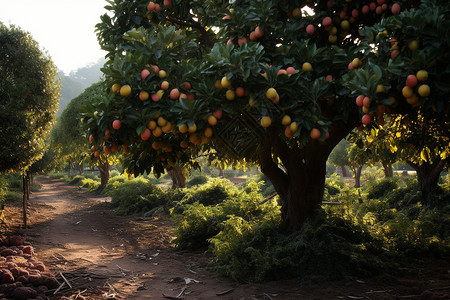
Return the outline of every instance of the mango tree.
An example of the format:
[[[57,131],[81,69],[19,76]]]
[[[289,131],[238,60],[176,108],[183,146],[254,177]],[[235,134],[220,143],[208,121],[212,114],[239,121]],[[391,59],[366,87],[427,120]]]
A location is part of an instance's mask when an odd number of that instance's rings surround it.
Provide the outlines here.
[[[54,122],[58,105],[60,87],[56,77],[56,68],[48,55],[41,51],[36,41],[27,33],[14,26],[7,27],[0,22],[0,146],[0,173],[16,171],[23,173],[24,191],[24,224],[26,228],[27,185],[29,181],[29,167],[36,161],[43,156],[45,147],[45,140]]]
[[[158,175],[175,166],[194,164],[198,155],[209,155],[213,159],[256,162],[273,184],[280,197],[283,226],[288,230],[299,229],[306,218],[312,215],[322,201],[327,157],[337,143],[361,123],[368,130],[384,123],[384,119],[391,115],[402,114],[416,120],[421,113],[448,127],[449,51],[442,51],[449,48],[448,1],[379,0],[375,1],[321,0],[282,1],[278,0],[203,1],[195,0],[134,1],[114,0],[106,8],[111,12],[102,16],[97,28],[98,39],[103,49],[109,52],[103,70],[109,91],[86,112],[84,120],[94,138],[106,147],[116,144],[127,154],[126,169],[136,175],[151,171]],[[427,71],[427,78],[410,87],[405,80],[421,70]]]

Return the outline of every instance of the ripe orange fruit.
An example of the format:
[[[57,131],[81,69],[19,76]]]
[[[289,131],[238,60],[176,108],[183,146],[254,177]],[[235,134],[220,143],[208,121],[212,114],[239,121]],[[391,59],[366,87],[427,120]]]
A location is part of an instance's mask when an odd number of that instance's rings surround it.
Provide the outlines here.
[[[215,126],[217,124],[217,120],[215,116],[214,115],[210,115],[209,117],[208,115],[208,122],[211,126]]]
[[[95,152],[96,149],[95,146],[92,146],[90,150],[92,151],[90,152]]]
[[[164,133],[169,133],[172,129],[172,124],[169,122],[167,122],[166,125],[165,125],[161,128]]]
[[[273,88],[269,88],[266,92],[266,94],[265,94],[267,98],[272,100],[275,99],[278,94],[276,90]]]
[[[108,146],[104,146],[103,150],[107,156],[111,151],[111,148]]]
[[[290,127],[291,132],[293,133],[297,132],[298,128],[298,126],[296,122],[292,122],[289,127]]]
[[[152,1],[150,1],[147,7],[147,10],[150,11],[154,11],[155,9],[155,3]]]
[[[418,88],[418,92],[420,96],[425,98],[429,96],[431,91],[429,85],[425,84],[423,84]]]
[[[155,137],[159,137],[163,134],[162,133],[161,127],[156,127],[153,131],[152,129],[152,133]]]
[[[294,135],[290,129],[290,126],[286,126],[285,131],[285,133],[284,131],[286,137],[290,139],[294,137]]]
[[[284,117],[283,115],[282,122],[281,120],[282,125],[286,126],[290,124],[291,123],[291,119],[289,115],[285,115]]]
[[[310,24],[308,26],[307,24],[306,30],[307,34],[312,35],[314,34],[315,30],[314,25]]]
[[[405,98],[409,98],[413,96],[414,92],[412,88],[408,86],[405,86],[402,90],[402,94]]]
[[[139,93],[139,97],[141,101],[145,101],[149,99],[150,96],[148,92],[144,91],[142,91]]]
[[[189,145],[187,141],[181,141],[180,143],[180,147],[184,149],[186,149]]]
[[[245,89],[243,87],[239,87],[237,88],[236,89],[236,96],[241,97],[245,96]]]
[[[272,122],[271,118],[268,116],[264,116],[262,117],[260,122],[261,122],[262,127],[266,128],[270,126]]]
[[[161,115],[157,120],[157,124],[161,127],[166,125],[167,124],[167,120],[165,120]]]
[[[395,15],[399,14],[401,10],[401,8],[399,4],[398,3],[394,3],[391,8],[391,12]]]
[[[286,70],[287,74],[291,75],[296,73],[296,71],[294,67],[290,67],[286,68]]]
[[[213,116],[217,119],[221,119],[223,115],[223,114],[222,110],[218,109],[213,112]]]
[[[120,89],[120,94],[122,97],[126,97],[130,95],[131,93],[131,86],[127,84],[127,85],[122,86]]]
[[[288,74],[286,70],[285,69],[281,69],[277,72],[277,76],[283,75],[287,75]]]
[[[413,94],[412,96],[406,99],[408,103],[414,107],[420,105],[419,96],[418,98],[417,94]]]
[[[246,37],[242,37],[238,39],[238,45],[241,46],[245,43],[247,43],[247,41]]]
[[[147,126],[150,130],[154,130],[157,126],[156,122],[154,120],[150,120],[147,125]]]
[[[428,72],[424,70],[419,70],[416,75],[418,81],[422,82],[427,80],[428,78]]]
[[[124,154],[129,154],[130,150],[129,152],[129,148],[128,145],[124,144],[123,143],[122,148],[124,152]]]
[[[360,59],[358,58],[354,58],[351,63],[354,68],[358,68],[360,65]]]
[[[152,69],[153,69],[155,75],[157,75],[158,74],[160,69],[159,68],[157,65],[152,65]]]
[[[220,80],[216,80],[215,84],[215,88],[220,89],[222,89],[223,88]]]
[[[120,91],[121,85],[117,83],[113,84],[111,89],[113,93],[118,93]]]
[[[161,84],[161,89],[163,90],[167,90],[169,87],[169,82],[167,81],[163,81]]]
[[[212,137],[213,133],[213,132],[212,128],[209,127],[205,129],[204,134],[205,136],[209,138]]]
[[[90,135],[89,138],[89,142],[92,143],[94,142],[94,138],[93,135]]]
[[[97,150],[95,153],[94,151],[94,156],[97,157],[101,156],[100,155],[100,154]]]
[[[192,85],[190,84],[191,83],[186,81],[182,83],[181,87],[186,90],[190,90],[192,87]]]
[[[115,143],[113,143],[111,147],[111,151],[116,152],[118,151],[118,145]]]
[[[230,88],[232,83],[231,82],[226,76],[224,76],[221,81],[221,86],[224,88]]]
[[[319,129],[315,128],[312,128],[311,132],[310,133],[310,138],[313,139],[317,139],[319,138],[321,134]]]
[[[256,38],[258,39],[262,37],[264,34],[264,33],[260,28],[258,25],[255,29],[254,33]]]
[[[367,97],[364,97],[363,102],[363,106],[367,108],[370,108],[371,102],[372,101],[371,98]]]
[[[232,90],[227,90],[226,93],[226,99],[230,101],[234,100],[236,95],[235,96],[235,92]]]
[[[188,132],[191,133],[195,133],[197,130],[197,126],[194,122],[193,125],[189,126],[188,128]]]
[[[160,100],[160,96],[156,93],[155,93],[151,95],[151,99],[155,102],[158,102]]]
[[[309,62],[305,62],[302,66],[302,70],[305,71],[309,71],[307,72],[312,71],[313,71],[313,67],[312,66]]]
[[[179,132],[183,134],[187,132],[188,130],[188,126],[186,124],[182,124],[178,126],[178,128]]]
[[[107,140],[110,138],[110,131],[111,130],[107,129],[105,131],[104,139]]]

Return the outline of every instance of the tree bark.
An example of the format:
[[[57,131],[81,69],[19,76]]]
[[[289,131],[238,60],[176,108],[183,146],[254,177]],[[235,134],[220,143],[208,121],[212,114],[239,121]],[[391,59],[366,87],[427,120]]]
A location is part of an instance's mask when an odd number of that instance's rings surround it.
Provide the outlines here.
[[[385,177],[387,177],[388,178],[393,177],[393,168],[391,163],[382,163],[384,170]]]
[[[355,174],[355,183],[354,187],[356,188],[360,188],[361,186],[361,182],[360,180],[363,166],[361,165],[357,167]]]
[[[27,228],[28,227],[27,220],[28,222],[27,215],[28,208],[29,194],[29,183],[30,179],[29,172],[27,171],[22,175],[23,191],[23,212],[22,210],[23,216],[23,228]]]
[[[186,185],[186,178],[183,171],[183,168],[179,166],[172,166],[171,168],[167,169],[167,171],[171,178],[173,183],[172,186],[173,189],[178,188],[184,188]]]
[[[427,201],[429,196],[437,191],[440,174],[449,160],[448,158],[444,160],[438,159],[432,163],[428,162],[424,162],[420,165],[412,162],[407,162],[416,172],[420,190],[421,190],[424,201]]]
[[[219,177],[223,178],[224,176],[224,174],[222,168],[219,167]]]
[[[100,165],[98,165],[98,168],[100,172],[101,182],[101,188],[104,188],[107,184],[109,180],[109,175],[110,177],[109,171],[110,169],[108,161],[106,161]]]
[[[280,198],[281,206],[282,228],[288,231],[292,231],[300,229],[306,219],[314,215],[323,199],[326,171],[326,161],[331,151],[334,147],[351,129],[341,124],[342,128],[338,127],[333,130],[330,134],[330,138],[325,142],[315,141],[311,141],[301,149],[298,147],[290,147],[280,138],[275,130],[268,128],[266,137],[261,146],[259,161],[262,172],[269,178]],[[283,167],[278,166],[278,158],[281,160]]]

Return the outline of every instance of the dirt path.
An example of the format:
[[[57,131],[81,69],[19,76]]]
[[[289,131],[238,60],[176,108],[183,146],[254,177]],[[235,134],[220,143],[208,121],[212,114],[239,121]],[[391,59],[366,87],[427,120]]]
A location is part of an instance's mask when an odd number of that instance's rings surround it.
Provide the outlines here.
[[[439,265],[440,278],[436,278],[436,273],[428,275],[420,268],[421,277],[415,280],[386,277],[379,278],[374,281],[319,282],[305,287],[299,280],[291,280],[262,284],[241,285],[206,270],[207,256],[202,253],[188,253],[175,251],[169,246],[172,224],[167,220],[154,218],[150,219],[133,216],[117,216],[112,214],[108,206],[109,198],[99,197],[58,180],[40,178],[41,190],[31,195],[32,211],[31,222],[33,228],[22,231],[23,236],[35,247],[38,256],[54,274],[62,273],[71,282],[72,288],[64,287],[54,299],[75,299],[78,292],[87,299],[169,299],[177,296],[181,299],[237,299],[241,300],[260,299],[355,299],[398,299],[398,295],[419,295],[423,292],[432,288],[450,285],[450,277],[448,273],[448,264]]]

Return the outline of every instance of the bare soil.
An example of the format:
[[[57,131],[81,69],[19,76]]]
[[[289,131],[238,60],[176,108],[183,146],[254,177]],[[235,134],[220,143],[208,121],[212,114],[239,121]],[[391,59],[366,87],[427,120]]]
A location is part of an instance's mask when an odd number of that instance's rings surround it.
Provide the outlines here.
[[[18,232],[34,246],[38,257],[62,283],[65,277],[72,287],[66,284],[55,294],[51,293],[50,299],[229,299],[249,300],[254,299],[450,299],[450,262],[443,260],[431,260],[426,264],[404,270],[401,277],[386,274],[378,277],[329,282],[320,278],[310,281],[295,279],[257,284],[240,284],[212,272],[207,267],[209,257],[207,253],[196,253],[175,251],[169,244],[173,236],[173,222],[166,217],[152,218],[145,218],[138,216],[117,216],[111,211],[109,198],[99,196],[61,181],[42,177],[37,180],[42,186],[41,191],[31,194],[30,215],[31,229],[17,229],[20,222],[20,203],[7,204],[7,219],[10,224],[10,230]]]

